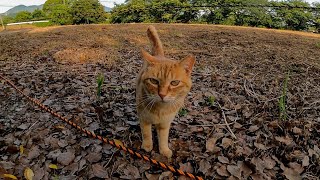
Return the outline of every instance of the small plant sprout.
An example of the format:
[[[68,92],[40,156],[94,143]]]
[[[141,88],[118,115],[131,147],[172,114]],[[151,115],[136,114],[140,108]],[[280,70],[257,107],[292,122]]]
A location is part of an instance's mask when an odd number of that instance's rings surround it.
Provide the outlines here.
[[[317,46],[315,47],[320,48],[320,42],[318,42],[314,44]]]
[[[100,73],[97,77],[97,86],[98,84],[97,89],[97,96],[99,100],[101,96],[102,87],[104,80],[104,75]]]
[[[208,105],[210,106],[214,106],[215,102],[215,97],[213,96],[209,96],[209,98],[208,96],[206,100]]]
[[[279,105],[278,103],[279,109],[279,118],[284,121],[287,119],[286,103],[287,95],[288,82],[289,76],[289,71],[286,75],[285,79],[284,80],[282,89],[282,93],[279,99]]]
[[[185,108],[181,108],[178,113],[180,117],[185,116],[187,114],[187,110]]]

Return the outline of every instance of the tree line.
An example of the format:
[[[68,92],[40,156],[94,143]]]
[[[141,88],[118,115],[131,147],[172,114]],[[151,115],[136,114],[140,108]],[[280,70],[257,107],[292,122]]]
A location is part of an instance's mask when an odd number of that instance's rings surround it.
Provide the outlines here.
[[[23,11],[17,14],[14,18],[10,17],[4,18],[5,22],[14,21],[23,21],[49,19],[52,23],[61,25],[72,24],[109,23],[137,23],[141,22],[152,23],[198,23],[219,24],[244,26],[263,27],[279,29],[304,30],[313,30],[320,33],[320,3],[316,3],[310,4],[302,0],[285,0],[281,1],[259,0],[127,0],[122,4],[115,5],[111,12],[105,12],[103,7],[98,0],[47,0],[44,5],[42,10],[37,10],[32,13]]]
[[[111,23],[118,23],[142,22],[169,23],[203,23],[214,24],[235,25],[244,26],[263,27],[279,29],[304,30],[316,30],[320,33],[320,3],[316,3],[310,4],[302,0],[269,1],[267,0],[127,0],[124,4],[116,5],[113,9],[111,15]]]
[[[100,3],[98,0],[47,0],[44,4],[42,10],[38,9],[32,12],[33,13],[26,11],[22,11],[16,14],[15,17],[10,16],[6,16],[3,18],[4,24],[15,22],[20,22],[40,20],[49,19],[52,24],[62,25],[77,24],[86,24],[106,22],[105,21],[108,14],[104,11],[104,7]]]

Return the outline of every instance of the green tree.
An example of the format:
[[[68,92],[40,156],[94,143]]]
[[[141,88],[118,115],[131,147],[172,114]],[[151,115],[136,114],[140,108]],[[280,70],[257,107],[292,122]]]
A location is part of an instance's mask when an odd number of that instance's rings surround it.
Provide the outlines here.
[[[320,32],[320,10],[316,11],[314,11],[313,14],[313,22],[312,22],[315,29],[319,34]],[[315,2],[314,4],[313,2],[313,7],[315,7],[320,9],[320,1],[319,3]]]
[[[32,14],[30,12],[26,11],[22,11],[18,13],[17,14],[15,17],[15,21],[18,22],[30,21],[32,18]]]
[[[186,0],[128,0],[123,4],[115,6],[111,14],[111,22],[116,23],[142,22],[163,22],[167,23],[174,22],[182,22],[184,23],[192,21],[196,19],[198,13],[198,9],[187,8],[192,5]]]
[[[204,21],[208,23],[217,24],[226,24],[233,25],[234,22],[235,24],[235,15],[237,7],[234,7],[234,5],[239,4],[240,0],[206,0],[201,2],[203,3],[199,5],[210,6],[212,7],[205,8],[202,17],[201,16],[202,21]]]
[[[11,23],[12,23],[16,22],[14,17],[8,16],[2,16],[4,25]]]
[[[46,13],[44,11],[37,9],[36,10],[32,12],[32,19],[35,20],[42,20],[46,19]]]
[[[151,10],[147,10],[147,5],[146,3],[150,4],[151,3],[143,0],[128,0],[124,3],[119,5],[117,5],[112,9],[111,16],[111,22],[114,23],[121,23],[140,22],[152,22],[149,12]]]
[[[286,8],[279,8],[275,10],[277,18],[281,20],[282,25],[285,29],[298,30],[305,30],[309,27],[309,23],[312,18],[312,16],[311,12],[304,10],[306,9],[299,8],[295,8],[295,6],[308,7],[310,7],[310,4],[302,0],[289,0],[281,2],[281,5],[284,5],[288,7]]]
[[[46,0],[46,1],[43,6],[43,11],[49,14],[52,13],[53,10],[57,10],[57,7],[55,6],[63,5],[70,6],[70,4],[71,4],[73,0]]]
[[[43,7],[43,11],[45,12],[52,23],[62,25],[72,24],[72,18],[70,12],[70,7],[73,0],[48,0],[44,3]]]
[[[98,0],[75,0],[72,4],[70,12],[72,16],[73,23],[76,24],[84,24],[97,23],[105,21],[105,14],[103,6],[102,6]]]
[[[57,4],[59,5],[55,5],[54,8],[51,9],[51,14],[50,12],[49,16],[51,19],[50,21],[55,24],[63,25],[72,24],[72,17],[69,11],[70,11],[67,5],[61,4]]]
[[[268,6],[269,2],[266,0],[243,0],[240,5],[244,6],[242,7],[236,7],[234,8],[235,14],[235,25],[255,26],[256,27],[270,27],[272,22],[271,17],[268,13],[267,10],[270,8],[260,7],[259,6]],[[256,6],[258,7],[249,7],[251,6]]]

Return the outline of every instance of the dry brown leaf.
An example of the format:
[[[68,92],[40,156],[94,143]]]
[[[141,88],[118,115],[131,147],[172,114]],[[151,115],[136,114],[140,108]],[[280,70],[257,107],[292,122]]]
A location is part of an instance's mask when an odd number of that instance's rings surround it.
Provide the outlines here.
[[[145,175],[148,180],[158,180],[160,175],[161,174],[150,174],[147,172],[145,172]]]
[[[269,169],[273,169],[276,164],[276,163],[272,158],[268,157],[264,157],[263,160],[265,167],[265,168],[271,170]]]
[[[57,162],[61,164],[66,166],[67,165],[68,165],[74,160],[75,156],[76,155],[72,152],[69,151],[64,153],[59,154],[57,158]]]
[[[291,162],[288,164],[290,168],[294,169],[296,171],[300,174],[304,171],[304,168],[299,164],[295,162]]]
[[[130,164],[128,164],[124,170],[123,168],[123,173],[124,171],[125,176],[120,176],[122,177],[126,177],[132,179],[139,179],[141,178],[140,173],[138,168]]]
[[[108,175],[108,173],[106,169],[98,163],[92,165],[93,174],[95,177],[102,178],[109,178]]]
[[[276,136],[275,139],[278,141],[287,145],[289,145],[293,142],[291,138],[289,136],[283,137]]]
[[[260,180],[264,179],[264,176],[258,173],[254,173],[256,174],[252,174],[250,177],[254,180]]]
[[[267,148],[265,147],[266,146],[260,143],[254,142],[254,146],[259,149],[262,150],[267,150]]]
[[[37,180],[41,180],[44,179],[45,174],[49,174],[49,172],[45,170],[44,171],[45,167],[35,167],[34,170],[34,175],[33,179]]]
[[[222,163],[227,164],[229,164],[229,159],[226,157],[222,156],[218,156],[218,160]]]
[[[292,129],[293,133],[301,135],[299,134],[302,134],[302,129],[295,127]]]
[[[227,177],[231,175],[228,173],[226,165],[224,165],[220,166],[217,170],[217,173],[221,176]]]
[[[11,174],[3,174],[3,177],[6,178],[17,180],[17,177]]]
[[[39,147],[37,146],[33,146],[28,153],[27,157],[30,161],[31,160],[39,156],[40,152]]]
[[[283,169],[284,172],[283,173],[286,177],[287,178],[290,180],[301,180],[302,178],[298,172],[293,169],[285,167],[280,168]]]
[[[112,140],[116,143],[114,144],[120,146],[124,147],[124,143],[123,145],[122,141],[115,139]]]
[[[309,156],[305,156],[302,161],[302,165],[303,167],[308,166],[309,166]]]
[[[19,148],[18,147],[14,145],[11,145],[7,147],[6,152],[13,154],[17,153],[18,151],[19,153]]]
[[[200,162],[199,167],[199,171],[203,173],[204,174],[206,174],[211,167],[210,163],[206,160],[204,159],[203,158]]]
[[[265,170],[265,165],[263,161],[259,158],[255,157],[254,156],[251,160],[251,163],[255,165],[257,171],[261,173],[263,173],[264,168]]]
[[[242,125],[237,122],[235,122],[233,126],[235,129],[238,129],[242,128]]]
[[[228,165],[227,168],[228,172],[232,175],[240,179],[241,179],[241,172],[240,167],[239,167],[236,165]]]
[[[91,153],[87,153],[89,154],[85,157],[87,161],[88,160],[90,163],[94,163],[100,161],[102,157],[102,154],[101,153],[89,152]]]
[[[233,140],[229,138],[224,138],[223,137],[221,146],[224,148],[228,148],[229,147],[233,144]]]
[[[34,174],[32,170],[28,167],[28,169],[27,167],[24,171],[24,177],[28,180],[32,180],[34,176]]]
[[[50,164],[49,167],[51,169],[58,169],[58,166],[54,164]]]
[[[229,176],[226,180],[237,180],[240,179],[233,176]]]
[[[62,172],[68,172],[69,175],[74,175],[77,171],[78,173],[79,168],[79,164],[76,162],[71,163],[70,165],[66,166],[62,169]]]
[[[238,161],[237,163],[240,168],[242,174],[244,179],[248,179],[248,177],[252,174],[252,170],[242,161]]]
[[[57,125],[53,127],[56,129],[63,130],[65,129],[65,126],[63,125]]]
[[[159,178],[159,180],[173,180],[174,178],[173,177],[173,173],[169,171],[166,171],[162,173],[161,174]]]
[[[252,125],[254,126],[250,126],[248,130],[250,131],[248,132],[254,132],[258,130],[260,128],[256,125]]]
[[[19,146],[20,152],[20,156],[24,153],[24,149],[23,145],[21,145]]]
[[[186,172],[193,173],[194,171],[193,167],[190,162],[185,163],[183,164],[184,163],[179,163],[180,167],[179,169]]]
[[[318,155],[319,157],[320,153],[320,148],[316,145],[314,145],[314,150]]]
[[[247,146],[242,147],[240,146],[236,146],[236,155],[240,156],[241,155],[249,156],[250,155],[253,153],[253,150]]]
[[[217,139],[213,137],[213,138],[208,139],[206,142],[206,150],[209,152],[213,152],[215,150],[216,144]]]

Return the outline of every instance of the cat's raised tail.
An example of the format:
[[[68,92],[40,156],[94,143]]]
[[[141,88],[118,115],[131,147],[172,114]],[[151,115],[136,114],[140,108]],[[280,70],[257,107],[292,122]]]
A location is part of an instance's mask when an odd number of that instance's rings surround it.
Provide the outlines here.
[[[157,56],[164,56],[164,52],[162,44],[160,40],[157,32],[154,26],[149,26],[147,32],[147,34],[152,44],[152,55]]]

